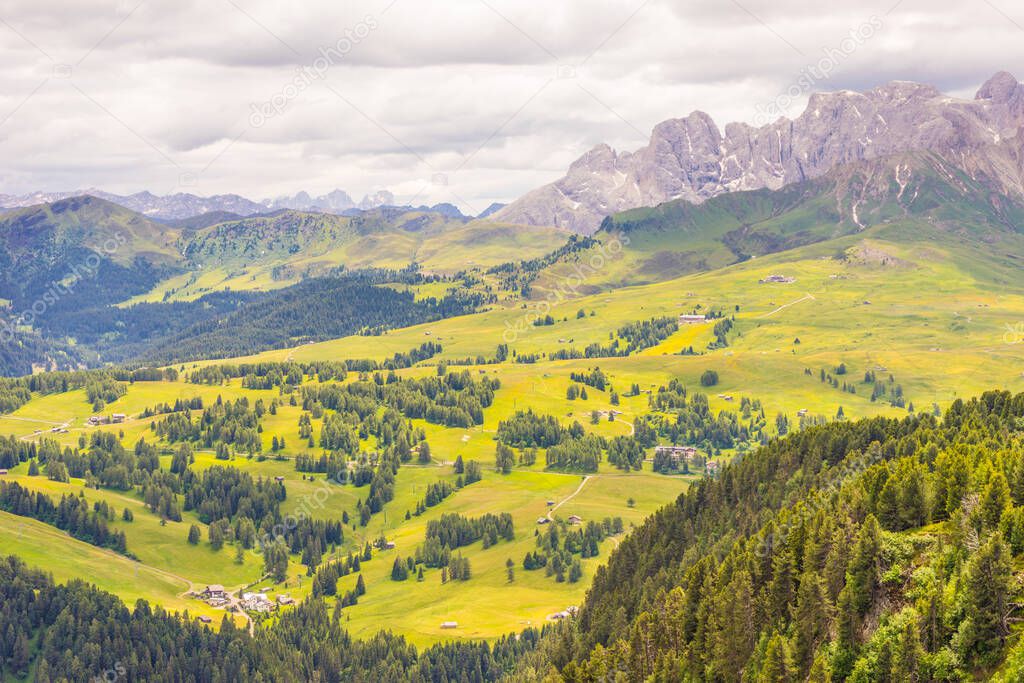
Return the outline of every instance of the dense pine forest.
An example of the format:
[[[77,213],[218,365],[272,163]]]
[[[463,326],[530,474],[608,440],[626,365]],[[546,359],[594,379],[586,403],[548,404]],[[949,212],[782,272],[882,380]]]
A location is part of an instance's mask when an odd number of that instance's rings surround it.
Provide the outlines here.
[[[558,668],[566,681],[901,681],[1020,680],[1024,673],[1024,649],[1017,646],[1024,524],[1024,396],[995,391],[972,401],[957,401],[942,418],[924,415],[898,420],[882,418],[810,428],[767,445],[687,492],[632,533],[598,572],[577,624],[546,641],[539,657]]]

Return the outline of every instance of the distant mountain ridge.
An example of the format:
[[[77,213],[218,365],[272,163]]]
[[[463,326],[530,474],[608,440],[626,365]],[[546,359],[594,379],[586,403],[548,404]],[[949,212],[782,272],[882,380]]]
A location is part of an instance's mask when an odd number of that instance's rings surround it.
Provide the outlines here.
[[[606,215],[681,198],[695,204],[728,192],[761,189],[778,189],[788,184],[820,177],[841,164],[874,159],[910,151],[930,151],[967,170],[983,169],[1000,192],[1018,196],[1024,194],[1020,161],[1021,130],[1024,125],[1024,88],[1011,73],[1000,72],[983,84],[972,101],[946,96],[932,86],[899,81],[861,93],[845,91],[812,95],[805,111],[793,120],[784,118],[759,128],[742,123],[729,123],[722,133],[708,114],[697,111],[684,118],[665,121],[655,126],[649,145],[634,152],[617,152],[607,145],[599,145],[572,164],[564,178],[532,191],[495,214],[494,219],[509,223],[554,226],[589,234],[596,230]],[[1016,148],[1008,151],[1002,141],[1015,140]]]
[[[262,200],[257,202],[236,194],[224,194],[204,197],[189,193],[178,193],[162,196],[145,191],[129,195],[120,195],[93,188],[82,190],[59,192],[37,192],[20,195],[0,194],[0,208],[20,208],[52,203],[79,196],[94,196],[155,219],[166,220],[183,220],[210,213],[229,213],[241,216],[249,216],[284,209],[340,214],[352,210],[368,210],[395,203],[395,198],[391,193],[383,190],[367,196],[357,203],[345,191],[337,190],[315,198],[303,191],[295,195]]]

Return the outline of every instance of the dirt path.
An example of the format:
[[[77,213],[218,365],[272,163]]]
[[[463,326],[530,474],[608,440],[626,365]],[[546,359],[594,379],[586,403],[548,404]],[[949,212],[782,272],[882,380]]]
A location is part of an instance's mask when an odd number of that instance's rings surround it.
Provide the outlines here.
[[[47,424],[53,426],[64,426],[68,423],[62,423],[53,421],[43,420],[5,415],[0,415],[0,419],[11,420],[34,423]]]
[[[760,316],[760,318],[767,318],[789,307],[808,300],[817,300],[812,294],[808,293],[805,296],[799,299],[783,305],[770,312]]]
[[[583,480],[574,492],[555,505],[548,511],[547,516],[548,520],[553,520],[554,512],[566,503],[578,495],[590,479],[595,478],[596,475],[588,475],[583,478]]]

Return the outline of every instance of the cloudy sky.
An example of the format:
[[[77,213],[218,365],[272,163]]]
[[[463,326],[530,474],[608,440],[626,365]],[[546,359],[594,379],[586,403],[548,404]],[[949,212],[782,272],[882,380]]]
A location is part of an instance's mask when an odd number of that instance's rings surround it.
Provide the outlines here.
[[[806,99],[808,69],[827,57],[830,73],[812,75],[814,90],[865,89],[895,79],[927,81],[954,95],[971,97],[980,83],[1000,69],[1024,78],[1024,7],[1010,0],[880,0],[830,4],[797,0],[323,0],[294,3],[249,0],[0,0],[0,194],[96,187],[114,192],[238,193],[255,198],[342,188],[356,197],[384,188],[415,203],[448,201],[475,212],[559,177],[573,160],[600,141],[625,150],[643,146],[654,124],[702,108],[722,124],[734,120],[756,123],[776,107],[797,115]]]

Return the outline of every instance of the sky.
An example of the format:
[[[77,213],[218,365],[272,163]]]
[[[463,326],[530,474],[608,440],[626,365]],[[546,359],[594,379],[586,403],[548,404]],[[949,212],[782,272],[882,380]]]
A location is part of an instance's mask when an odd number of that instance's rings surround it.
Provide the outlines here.
[[[1024,79],[1024,6],[1009,0],[918,0],[824,3],[799,0],[405,0],[276,2],[257,0],[0,0],[0,195],[92,188],[121,193],[236,193],[255,199],[341,188],[356,198],[386,188],[403,204],[450,202],[473,214],[561,177],[571,162],[600,142],[624,151],[643,147],[655,123],[703,109],[723,128],[730,120],[761,124],[780,115],[798,116],[812,91],[863,90],[897,79],[927,82],[954,96],[971,97],[981,83],[1000,69]]]

